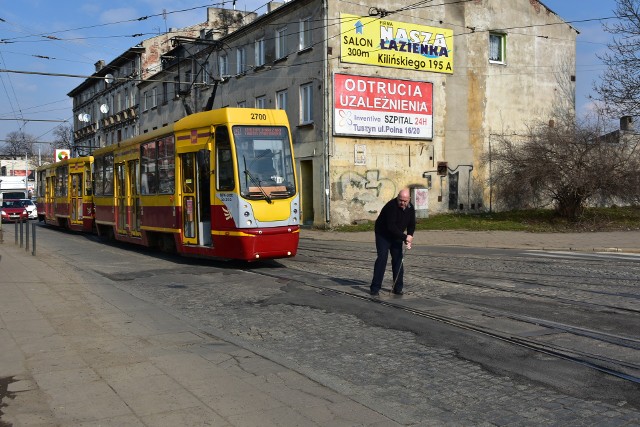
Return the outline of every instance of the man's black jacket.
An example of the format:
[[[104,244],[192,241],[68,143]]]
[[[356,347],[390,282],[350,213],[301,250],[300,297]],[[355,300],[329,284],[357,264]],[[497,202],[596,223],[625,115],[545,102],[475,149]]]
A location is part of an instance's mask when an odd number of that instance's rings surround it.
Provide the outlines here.
[[[405,209],[400,208],[396,197],[385,204],[378,217],[375,223],[375,233],[380,234],[389,239],[405,241],[408,235],[413,235],[415,228],[415,208],[410,202]]]

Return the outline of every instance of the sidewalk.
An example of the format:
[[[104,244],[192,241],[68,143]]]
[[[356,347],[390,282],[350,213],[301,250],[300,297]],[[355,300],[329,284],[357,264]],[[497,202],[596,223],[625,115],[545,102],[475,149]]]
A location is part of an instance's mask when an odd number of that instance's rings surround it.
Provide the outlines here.
[[[381,414],[274,361],[242,348],[229,341],[199,330],[159,308],[122,291],[98,276],[88,275],[84,277],[54,256],[40,250],[35,257],[13,243],[13,233],[5,233],[5,242],[0,246],[0,426],[204,426],[325,426],[346,425],[387,426],[398,425]]]
[[[640,231],[593,232],[589,233],[535,233],[512,231],[458,231],[454,230],[440,231],[428,231],[418,230],[414,236],[414,246],[457,246],[499,248],[516,248],[534,250],[553,250],[595,252],[630,252],[640,253]],[[303,229],[300,237],[321,240],[338,240],[375,243],[374,232],[338,232],[313,229]]]

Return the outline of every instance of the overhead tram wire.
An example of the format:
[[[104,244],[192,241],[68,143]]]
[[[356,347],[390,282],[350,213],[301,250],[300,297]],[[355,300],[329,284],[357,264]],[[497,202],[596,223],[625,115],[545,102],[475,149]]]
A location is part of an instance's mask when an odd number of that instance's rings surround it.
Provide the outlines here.
[[[162,17],[165,15],[186,12],[198,9],[214,6],[211,4],[201,6],[197,6],[189,8],[171,11],[164,11],[160,13],[148,15],[136,18],[99,24],[55,31],[45,33],[33,34],[26,36],[7,39],[0,39],[0,43],[10,42],[14,40],[19,40],[28,37],[47,37],[53,34],[57,34],[87,29],[92,29],[114,25],[142,21],[156,17]],[[224,0],[221,4],[225,4]]]
[[[420,8],[435,7],[458,3],[466,3],[474,0],[460,0],[447,3],[443,5],[439,4],[426,4],[432,2],[432,0],[423,0],[394,11],[387,12],[387,15],[391,13],[396,14],[402,14],[401,12]],[[555,23],[530,25],[526,26],[512,27],[501,29],[503,30],[510,29],[529,28],[556,25],[560,25],[574,23],[598,21],[619,18],[614,16],[610,17],[593,18],[580,20],[566,21]],[[202,6],[157,14],[135,19],[79,28],[92,28],[126,22],[134,22],[152,17],[161,16],[168,13],[177,13],[196,9],[206,6]],[[0,70],[1,71],[28,74],[36,74],[66,77],[87,78],[101,78],[94,76],[86,76],[67,74],[41,73],[24,71],[10,70]],[[485,32],[498,30],[500,29],[483,30],[473,29],[475,31],[455,34],[452,36],[455,37],[470,34],[477,32]],[[310,64],[317,61],[312,61],[301,64],[295,66],[302,66]],[[55,33],[74,31],[70,29],[68,30],[61,30]],[[316,45],[324,43],[325,39],[313,44]],[[343,33],[340,33],[330,38],[340,37]],[[339,24],[337,23],[332,23],[331,26]],[[339,57],[337,57],[332,60],[339,60]],[[324,26],[314,28],[317,29],[324,27]],[[265,6],[260,6],[257,10]],[[222,2],[223,5],[227,2]]]

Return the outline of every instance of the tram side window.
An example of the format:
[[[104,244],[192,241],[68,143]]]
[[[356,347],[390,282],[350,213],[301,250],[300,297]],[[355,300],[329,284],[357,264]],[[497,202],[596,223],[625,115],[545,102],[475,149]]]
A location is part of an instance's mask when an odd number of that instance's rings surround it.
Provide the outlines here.
[[[103,166],[104,170],[104,195],[107,196],[114,194],[113,182],[114,184],[114,171],[113,154],[109,154],[104,157],[104,162]]]
[[[220,126],[215,130],[217,173],[217,189],[224,191],[229,191],[234,189],[235,185],[233,167],[233,162],[228,130],[225,126]]]
[[[38,176],[38,180],[37,195],[40,197],[44,197],[44,193],[46,184],[46,174],[43,170]]]
[[[67,188],[68,168],[65,166],[56,169],[56,186],[55,195],[59,197],[67,195]]]
[[[141,194],[145,195],[150,194],[157,194],[157,164],[156,141],[141,144],[141,160],[140,164],[141,172]]]
[[[92,171],[91,170],[90,164],[85,164],[84,178],[85,180],[84,187],[86,196],[90,196],[92,195],[91,178]]]
[[[103,196],[103,188],[104,184],[103,173],[103,158],[101,157],[99,158],[95,158],[94,163],[94,177],[95,195],[99,196]]]
[[[158,169],[158,176],[159,194],[173,194],[175,187],[175,151],[174,136],[168,136],[158,141],[157,161]]]

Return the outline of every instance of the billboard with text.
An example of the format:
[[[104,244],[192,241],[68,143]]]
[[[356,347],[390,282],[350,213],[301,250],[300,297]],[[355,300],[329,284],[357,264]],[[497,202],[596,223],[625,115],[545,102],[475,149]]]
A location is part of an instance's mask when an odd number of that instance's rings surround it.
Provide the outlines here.
[[[423,82],[341,74],[334,74],[334,135],[422,139],[433,139],[433,84],[429,82]]]
[[[346,14],[341,14],[341,45],[340,60],[345,62],[422,71],[453,74],[453,31],[449,29],[383,19],[376,17],[364,17]]]

